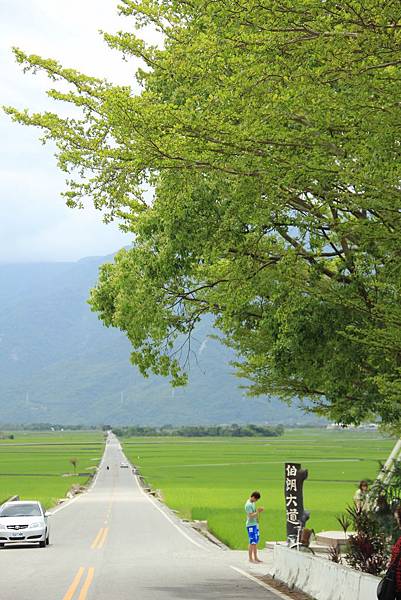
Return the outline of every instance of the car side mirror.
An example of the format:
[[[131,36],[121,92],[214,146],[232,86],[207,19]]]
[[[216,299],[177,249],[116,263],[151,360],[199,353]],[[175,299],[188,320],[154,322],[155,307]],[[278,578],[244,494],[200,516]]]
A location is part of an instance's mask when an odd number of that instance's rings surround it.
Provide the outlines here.
[[[51,513],[45,512],[44,515],[46,517],[50,517],[51,515]]]

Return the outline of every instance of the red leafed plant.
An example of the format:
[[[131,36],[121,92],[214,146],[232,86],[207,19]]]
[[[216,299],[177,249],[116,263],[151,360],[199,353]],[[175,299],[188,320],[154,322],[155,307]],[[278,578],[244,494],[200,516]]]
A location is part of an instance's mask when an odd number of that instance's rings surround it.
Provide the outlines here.
[[[385,534],[381,531],[376,520],[371,513],[352,507],[347,507],[347,516],[356,533],[349,536],[345,559],[349,566],[363,572],[378,576],[385,570],[388,560],[388,545]],[[349,524],[348,520],[343,519],[340,521],[344,529],[344,524]]]

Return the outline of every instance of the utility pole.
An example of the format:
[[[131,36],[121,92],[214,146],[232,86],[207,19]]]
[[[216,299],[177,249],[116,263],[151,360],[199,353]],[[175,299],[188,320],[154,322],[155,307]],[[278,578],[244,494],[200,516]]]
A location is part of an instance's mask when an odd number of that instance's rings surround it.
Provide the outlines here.
[[[388,484],[391,480],[395,464],[400,457],[401,451],[401,437],[396,443],[394,447],[382,468],[377,476],[376,481],[380,481],[384,484]]]
[[[385,463],[378,474],[373,485],[376,483],[378,483],[385,486],[389,484],[392,478],[393,473],[396,462],[400,459],[401,449],[401,437],[396,443],[393,448]],[[373,510],[375,505],[375,499],[371,497],[373,496],[369,490],[367,498],[367,507],[369,510]]]

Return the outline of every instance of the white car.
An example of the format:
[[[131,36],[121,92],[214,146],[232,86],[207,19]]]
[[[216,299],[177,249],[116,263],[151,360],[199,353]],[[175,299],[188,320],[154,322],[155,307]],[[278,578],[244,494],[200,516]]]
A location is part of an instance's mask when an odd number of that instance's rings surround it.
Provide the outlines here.
[[[25,543],[38,543],[40,547],[44,547],[49,544],[49,539],[50,529],[48,521],[48,515],[39,501],[11,501],[4,504],[0,507],[0,547],[4,547],[5,544]]]
[[[126,463],[122,462],[120,465],[120,468],[129,468],[129,465]]]

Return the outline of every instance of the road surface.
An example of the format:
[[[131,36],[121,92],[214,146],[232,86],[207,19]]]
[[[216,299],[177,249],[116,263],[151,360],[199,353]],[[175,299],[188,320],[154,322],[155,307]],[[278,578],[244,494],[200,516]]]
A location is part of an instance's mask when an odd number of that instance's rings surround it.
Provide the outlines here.
[[[120,463],[127,461],[115,436],[110,436],[97,477],[90,491],[55,510],[51,517],[51,535],[50,546],[46,548],[28,547],[9,547],[0,551],[0,600],[221,600],[228,599],[277,600],[283,596],[259,585],[245,576],[246,565],[243,553],[238,564],[238,553],[222,550],[209,542],[191,528],[182,523],[165,507],[152,499],[142,490],[130,469],[120,468]]]

